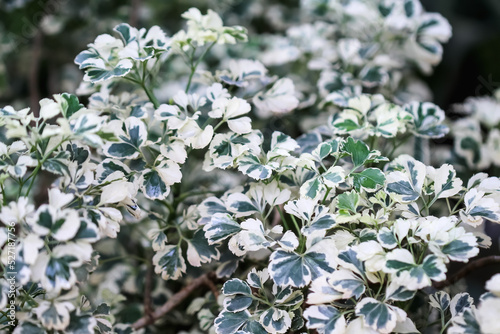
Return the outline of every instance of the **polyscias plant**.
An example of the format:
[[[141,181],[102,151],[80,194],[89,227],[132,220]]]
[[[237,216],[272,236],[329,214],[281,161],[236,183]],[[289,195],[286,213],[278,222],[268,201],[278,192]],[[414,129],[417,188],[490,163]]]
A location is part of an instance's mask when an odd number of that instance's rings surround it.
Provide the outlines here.
[[[500,280],[497,274],[489,280],[476,308],[469,294],[448,289],[455,279],[447,269],[451,262],[465,263],[464,276],[475,261],[498,262],[497,258],[472,259],[493,242],[480,228],[485,220],[500,223],[500,178],[478,172],[467,181],[460,179],[453,164],[428,165],[409,154],[395,154],[404,141],[441,138],[449,133],[444,111],[431,102],[403,101],[397,97],[398,83],[388,84],[401,71],[411,70],[403,62],[387,68],[356,39],[339,36],[339,59],[325,59],[349,84],[323,95],[317,106],[328,114],[328,122],[295,138],[280,131],[262,131],[269,116],[285,117],[304,103],[291,78],[270,76],[267,68],[258,60],[232,59],[215,72],[198,70],[213,47],[247,41],[245,28],[225,25],[213,10],[204,15],[194,7],[183,14],[188,27],[169,38],[158,26],[139,30],[126,24],[117,25],[114,35],[101,35],[74,59],[85,74],[80,91],[92,92],[85,107],[75,95],[64,93],[40,101],[40,115],[8,106],[0,109],[0,125],[6,140],[0,143],[1,223],[0,244],[5,244],[15,226],[15,267],[11,270],[7,245],[3,248],[0,305],[4,309],[14,298],[17,316],[13,327],[4,312],[1,324],[15,333],[127,333],[147,327],[154,331],[165,330],[222,333],[409,333],[437,329],[454,333],[497,333],[496,317],[500,306]],[[403,49],[420,50],[410,58],[427,72],[440,58],[440,43],[449,37],[449,25],[441,16],[425,13],[417,1],[393,1],[393,6],[378,8],[389,28],[382,25],[379,44],[386,47],[385,37]],[[154,85],[160,77],[160,67],[180,57],[187,65],[181,90],[170,92],[167,101],[157,99]],[[15,298],[9,297],[7,275],[14,271],[17,287]],[[404,42],[393,30],[402,26],[417,39]],[[393,48],[379,48],[379,52],[394,52],[409,62],[410,55],[404,56]],[[352,21],[361,13],[345,7]],[[184,320],[194,314],[199,321],[193,325]],[[47,198],[40,203],[36,192]],[[179,306],[188,299],[187,308]]]

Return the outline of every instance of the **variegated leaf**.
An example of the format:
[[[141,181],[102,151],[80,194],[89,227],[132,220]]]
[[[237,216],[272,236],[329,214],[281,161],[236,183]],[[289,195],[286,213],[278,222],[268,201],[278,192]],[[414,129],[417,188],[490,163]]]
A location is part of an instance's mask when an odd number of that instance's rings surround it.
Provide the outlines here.
[[[359,173],[353,173],[353,179],[354,187],[358,192],[362,189],[369,192],[373,192],[384,186],[386,179],[384,173],[380,169],[376,168],[368,168]]]
[[[431,279],[435,281],[441,281],[446,279],[446,267],[442,260],[432,254],[425,257],[422,264],[415,264],[414,258],[408,250],[404,249],[396,249],[387,254],[384,271],[395,275],[398,283],[410,290],[417,290],[431,285]]]
[[[400,285],[397,283],[393,281],[387,286],[386,291],[385,301],[406,301],[414,298],[417,291],[413,290],[409,290],[404,286]]]
[[[200,229],[194,233],[192,239],[188,240],[187,259],[189,263],[193,266],[198,267],[203,263],[208,263],[214,260],[218,260],[220,256],[219,250],[214,246],[209,244],[202,229]]]
[[[470,309],[474,302],[473,298],[467,293],[463,292],[465,293],[460,293],[455,295],[450,302],[450,310],[452,317],[454,317],[462,314],[468,309]]]
[[[303,235],[309,236],[318,231],[326,231],[336,226],[337,225],[335,219],[334,215],[329,213],[329,211],[327,207],[320,205],[316,207],[314,213],[314,217],[307,225],[302,228]]]
[[[215,330],[217,334],[234,334],[244,325],[251,319],[251,314],[246,310],[241,311],[237,312],[222,311],[219,315],[214,321]]]
[[[408,156],[404,156],[402,163],[403,167],[403,171],[393,171],[386,175],[387,182],[386,189],[395,200],[402,203],[406,203],[416,201],[420,196],[425,179],[426,173],[426,168],[424,164]]]
[[[326,189],[326,188],[322,180],[321,176],[317,176],[310,179],[303,184],[300,188],[300,194],[302,198],[315,199],[319,199],[322,195]]]
[[[342,294],[342,299],[348,299],[352,297],[358,299],[364,293],[366,288],[364,283],[362,279],[356,275],[351,271],[343,269],[338,269],[329,276],[329,282],[334,289]]]
[[[450,260],[462,262],[468,262],[470,258],[476,256],[479,252],[479,250],[476,236],[471,233],[465,233],[465,234],[454,240],[446,244],[441,247],[441,252],[449,258]],[[463,231],[463,229],[459,228],[456,233],[460,233],[459,231]]]
[[[402,317],[401,312],[406,318],[406,314],[400,309],[394,306],[389,305],[372,298],[367,297],[357,304],[355,310],[357,315],[362,317],[366,325],[380,333],[391,333],[396,326],[398,319]]]
[[[335,267],[335,254],[330,253],[335,250],[333,241],[330,239],[325,239],[311,246],[304,254],[299,254],[293,251],[278,250],[272,253],[270,259],[270,263],[268,267],[269,273],[275,283],[279,286],[283,286],[290,285],[296,287],[302,287],[310,283],[310,281],[315,279],[322,275],[333,272]]]
[[[482,223],[483,219],[487,219],[496,222],[500,222],[500,204],[496,202],[493,198],[486,197],[484,191],[478,191],[475,187],[465,194],[464,201],[466,208],[460,211],[460,217],[462,221],[468,224],[473,226],[477,226]]]
[[[353,162],[354,168],[360,167],[369,159],[370,155],[370,151],[367,145],[363,142],[359,140],[356,140],[351,137],[349,137],[344,144],[343,149],[344,152],[350,155]]]
[[[304,312],[304,317],[307,322],[306,327],[309,329],[316,329],[319,334],[341,334],[345,332],[346,322],[344,317],[337,309],[332,306],[328,305],[315,305],[307,308]]]
[[[291,324],[291,318],[288,312],[284,310],[275,307],[271,307],[263,312],[260,316],[259,322],[262,326],[267,332],[272,334],[281,333],[286,333],[289,328],[290,328]]]
[[[379,230],[377,237],[377,239],[379,242],[384,248],[391,249],[395,248],[398,244],[398,240],[392,229],[389,229],[388,227],[384,227]]]
[[[228,196],[226,203],[227,208],[230,212],[234,213],[236,217],[243,217],[251,215],[255,213],[259,212],[257,206],[252,201],[249,197],[244,194],[240,193],[235,193]]]
[[[269,90],[264,93],[260,92],[254,96],[252,101],[258,109],[258,112],[264,117],[268,117],[274,113],[281,114],[286,113],[296,108],[300,101],[294,96],[295,92],[295,88],[292,80],[288,78],[282,78],[277,81],[274,84]]]
[[[244,174],[254,179],[259,180],[266,179],[272,176],[272,168],[264,164],[260,161],[259,157],[253,154],[246,154],[238,160],[238,170]]]
[[[351,270],[359,275],[364,276],[365,274],[365,268],[364,263],[359,260],[357,254],[356,250],[351,247],[347,249],[340,252],[339,251],[338,259],[342,266],[350,270]]]
[[[449,294],[443,291],[439,291],[429,296],[430,302],[429,302],[432,307],[437,308],[444,311],[447,310],[450,305],[450,298]]]
[[[436,198],[445,198],[453,196],[457,194],[462,188],[462,180],[456,177],[456,173],[454,167],[448,164],[446,164],[435,170],[432,168],[431,178],[434,182],[434,190]]]
[[[252,292],[248,284],[242,280],[236,279],[232,279],[224,283],[222,290],[223,294],[227,296],[224,300],[224,309],[230,312],[240,312],[248,308],[252,304],[253,300],[252,296]]]
[[[212,217],[209,223],[204,226],[205,235],[210,245],[218,243],[239,232],[241,229],[240,225],[235,221],[233,220],[229,214],[219,213],[215,213]]]
[[[179,246],[171,245],[167,245],[165,248],[157,252],[153,257],[153,263],[155,266],[155,271],[157,274],[161,274],[162,278],[166,280],[170,279],[175,280],[181,277],[186,270],[186,265],[181,250]]]
[[[242,256],[251,251],[256,251],[270,247],[275,243],[270,241],[266,237],[266,233],[263,226],[262,222],[256,219],[250,218],[240,224],[241,230],[237,234],[232,237],[229,242],[229,248],[234,254],[238,256]]]
[[[354,191],[349,192],[343,193],[337,196],[337,205],[338,209],[344,211],[348,211],[352,213],[356,213],[359,202],[359,194]]]
[[[405,110],[410,113],[413,117],[414,134],[421,137],[428,138],[438,138],[442,137],[448,133],[449,129],[447,126],[442,124],[445,118],[445,114],[444,111],[434,104],[429,102],[412,102],[412,103],[405,105]]]
[[[125,120],[125,131],[118,129],[120,143],[108,142],[103,149],[107,156],[122,159],[126,158],[129,159],[134,159],[138,157],[140,148],[144,145],[147,139],[147,130],[145,125],[142,120],[135,117],[130,117]],[[122,125],[116,124],[117,127]]]

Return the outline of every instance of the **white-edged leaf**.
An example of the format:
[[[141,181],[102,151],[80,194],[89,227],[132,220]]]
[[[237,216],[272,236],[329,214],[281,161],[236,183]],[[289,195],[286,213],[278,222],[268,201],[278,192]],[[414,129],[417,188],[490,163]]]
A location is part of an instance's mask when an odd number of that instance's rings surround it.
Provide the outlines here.
[[[448,133],[449,129],[447,126],[442,124],[445,118],[445,114],[444,111],[434,104],[429,102],[413,102],[404,106],[405,110],[411,114],[413,118],[413,125],[414,127],[413,132],[418,136],[426,138],[438,138],[442,137]]]
[[[263,225],[261,221],[256,219],[250,218],[241,223],[240,226],[241,230],[236,234],[232,236],[229,242],[229,248],[233,254],[238,256],[242,256],[250,251],[256,251],[270,247],[275,243],[267,240]]]
[[[357,315],[363,317],[364,323],[371,328],[381,333],[391,333],[396,326],[399,317],[401,316],[397,314],[402,312],[406,316],[402,310],[396,307],[388,305],[373,298],[367,297],[357,304],[355,310]]]
[[[462,180],[456,177],[456,173],[454,167],[448,164],[446,164],[435,170],[432,176],[434,183],[435,196],[438,198],[445,198],[453,196],[457,194],[461,190],[462,186]]]
[[[342,294],[342,299],[348,299],[352,297],[358,299],[364,293],[366,288],[364,282],[359,276],[355,275],[352,271],[341,268],[332,273],[329,277],[329,282],[334,289]]]
[[[272,334],[279,333],[285,333],[290,328],[291,324],[291,318],[288,312],[284,310],[272,307],[263,312],[260,316],[259,322],[268,332]]]
[[[304,317],[307,322],[306,327],[309,329],[316,329],[319,334],[342,334],[345,332],[346,322],[344,317],[337,309],[332,306],[328,305],[315,305],[307,308],[304,312]]]
[[[129,159],[134,159],[138,157],[140,148],[144,145],[147,139],[147,131],[146,126],[141,119],[134,117],[130,117],[125,120],[125,132],[121,128],[121,122],[117,121],[118,122],[115,126],[117,127],[116,132],[121,142],[109,142],[104,145],[103,150],[107,156],[122,159],[126,158]]]
[[[268,267],[269,273],[275,283],[279,286],[283,286],[290,285],[296,287],[302,287],[310,283],[310,281],[315,279],[322,275],[333,272],[336,264],[336,256],[331,252],[335,252],[334,244],[331,239],[325,239],[311,246],[304,254],[300,254],[283,250],[278,250],[272,253],[270,259],[270,263]]]
[[[373,192],[384,186],[386,179],[384,173],[380,169],[376,168],[367,168],[361,172],[353,174],[353,181],[355,189],[359,191],[362,189],[369,192]]]
[[[474,300],[473,299],[469,294],[464,292],[465,293],[460,293],[455,295],[452,299],[450,303],[450,310],[452,317],[454,317],[462,314],[473,305]]]
[[[170,279],[175,280],[181,277],[186,270],[186,265],[180,247],[173,245],[167,245],[161,250],[157,252],[153,257],[153,263],[155,266],[155,273],[161,274],[162,278],[166,280]]]
[[[222,311],[219,315],[214,321],[215,330],[217,334],[233,334],[237,332],[241,327],[251,319],[251,314],[246,310],[241,311],[233,313],[228,311]]]
[[[444,291],[437,291],[437,292],[429,296],[429,303],[432,307],[437,308],[444,311],[450,306],[450,298],[449,294]]]
[[[242,280],[236,279],[232,279],[224,283],[222,290],[223,294],[227,296],[224,300],[224,309],[230,312],[238,312],[242,311],[246,309],[252,304],[253,300],[252,296],[252,292],[248,284]]]
[[[432,254],[428,255],[424,258],[423,263],[419,265],[415,264],[414,258],[408,250],[404,249],[396,249],[387,254],[386,258],[387,260],[385,264],[384,271],[395,275],[399,285],[403,285],[409,290],[417,290],[431,285],[431,279],[435,281],[441,281],[447,278],[445,274],[447,270],[443,260]]]
[[[416,160],[409,156],[404,156],[402,164],[403,166],[403,171],[393,171],[386,175],[387,182],[386,189],[389,194],[398,202],[405,203],[416,201],[420,196],[425,179],[426,173],[426,166],[421,162]]]
[[[219,250],[214,246],[209,244],[202,229],[200,229],[194,233],[192,239],[188,240],[187,259],[189,263],[193,266],[198,267],[203,263],[208,263],[214,260],[218,260],[220,256]]]
[[[238,170],[244,174],[254,179],[258,180],[269,179],[272,175],[272,168],[265,164],[260,161],[259,157],[253,154],[245,154],[244,156],[238,159]]]
[[[323,275],[312,281],[309,291],[307,302],[309,304],[326,304],[336,300],[342,299],[342,293],[334,289],[331,283],[330,275]]]
[[[236,217],[243,217],[251,215],[260,211],[258,209],[249,197],[244,194],[240,193],[234,193],[229,195],[226,201],[227,208],[230,212],[234,213]]]
[[[291,79],[287,78],[282,78],[275,82],[273,86],[269,90],[264,93],[260,92],[254,96],[252,101],[262,115],[268,117],[273,113],[281,114],[286,113],[296,108],[300,101],[294,96],[295,92],[295,88]]]

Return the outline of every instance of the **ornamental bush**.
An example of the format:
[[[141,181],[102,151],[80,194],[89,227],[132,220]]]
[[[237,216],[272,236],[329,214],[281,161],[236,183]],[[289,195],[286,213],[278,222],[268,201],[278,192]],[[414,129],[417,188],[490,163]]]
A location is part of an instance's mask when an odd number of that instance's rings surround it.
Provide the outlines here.
[[[455,108],[465,116],[448,122],[444,111],[434,104],[419,74],[429,74],[442,57],[442,44],[451,37],[451,26],[440,14],[425,12],[418,0],[336,1],[303,0],[298,23],[289,24],[284,34],[260,36],[259,43],[244,44],[249,39],[245,27],[226,25],[215,11],[204,13],[193,7],[183,14],[185,29],[169,36],[159,27],[137,29],[123,22],[107,34],[101,35],[74,59],[84,76],[76,94],[64,93],[41,99],[39,113],[7,106],[0,109],[0,222],[1,268],[0,289],[1,323],[5,332],[22,333],[336,333],[500,333],[500,273],[486,282],[486,291],[475,301],[461,278],[485,264],[499,262],[497,257],[481,257],[480,249],[493,245],[484,224],[500,223],[500,178],[483,173],[492,166],[500,166],[500,96],[471,98]],[[450,270],[452,263],[459,263],[460,270]]]

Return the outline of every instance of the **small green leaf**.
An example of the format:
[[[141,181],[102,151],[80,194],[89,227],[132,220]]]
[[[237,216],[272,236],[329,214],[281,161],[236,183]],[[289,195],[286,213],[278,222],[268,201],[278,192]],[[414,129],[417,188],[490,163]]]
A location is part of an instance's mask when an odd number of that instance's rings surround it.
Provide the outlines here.
[[[349,154],[351,157],[355,168],[362,166],[369,157],[370,151],[368,147],[365,143],[360,140],[355,140],[350,136],[345,143],[343,147],[343,151]]]
[[[359,201],[359,195],[354,191],[349,192],[343,193],[337,196],[337,207],[341,210],[345,210],[349,211],[353,213],[356,213]]]
[[[252,293],[251,289],[247,283],[239,279],[233,279],[226,281],[223,286],[222,291],[225,295],[237,295],[235,294],[251,295]]]
[[[308,284],[313,280],[324,274],[330,273],[335,270],[335,265],[332,258],[328,257],[328,250],[323,247],[331,247],[327,239],[316,244],[303,254],[299,254],[291,251],[278,250],[272,253],[270,259],[270,263],[268,267],[270,276],[278,286],[285,286],[290,285],[296,287],[302,287]]]
[[[377,190],[383,186],[385,182],[385,176],[383,172],[379,169],[375,168],[368,168],[359,173],[353,173],[353,180],[354,186],[357,191],[360,191],[362,188],[367,191],[372,192]]]
[[[72,94],[64,93],[60,95],[63,98],[58,102],[61,104],[62,112],[63,116],[68,119],[74,114],[85,106],[83,104],[79,103],[78,97]]]

